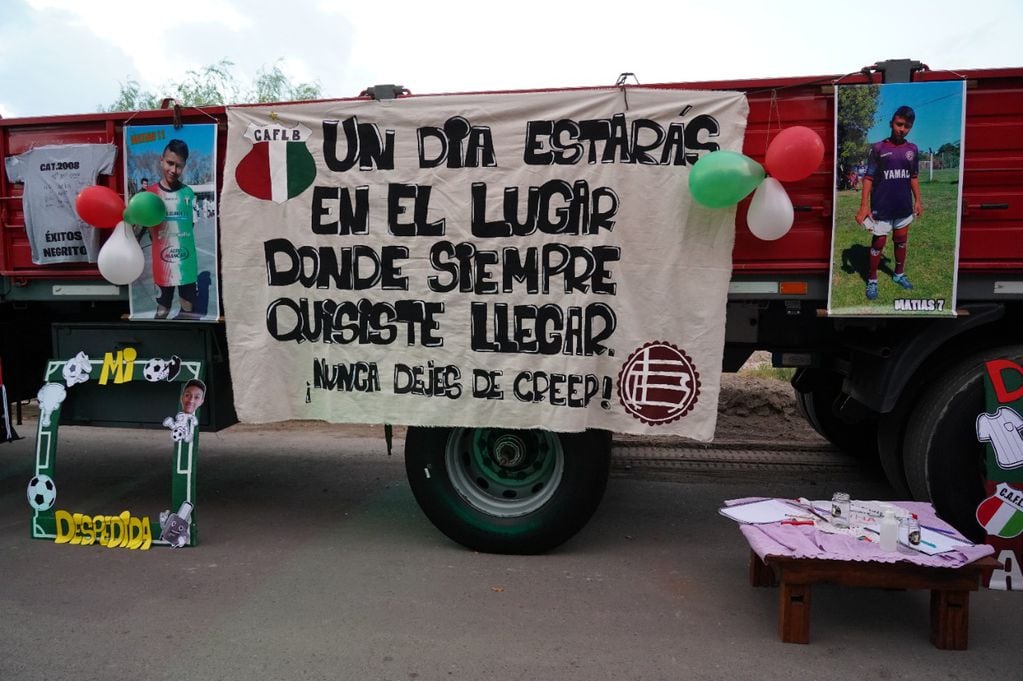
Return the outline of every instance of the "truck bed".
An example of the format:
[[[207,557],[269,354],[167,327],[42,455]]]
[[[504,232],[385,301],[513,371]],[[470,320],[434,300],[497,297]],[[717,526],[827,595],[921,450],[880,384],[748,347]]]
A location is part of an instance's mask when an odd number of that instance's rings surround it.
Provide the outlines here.
[[[806,180],[785,185],[797,213],[791,233],[775,242],[760,241],[749,232],[745,219],[749,198],[739,204],[733,261],[736,280],[800,274],[819,283],[829,270],[833,201],[834,83],[852,84],[869,82],[863,73],[843,77],[835,76],[658,84],[649,87],[670,89],[724,89],[746,91],[751,107],[743,152],[762,162],[769,141],[781,128],[800,124],[816,130],[826,142],[826,157],[818,170]],[[927,71],[916,73],[916,80],[967,79],[966,133],[963,155],[963,214],[960,251],[960,273],[996,273],[1023,269],[1023,68],[967,71]],[[121,146],[124,124],[165,123],[172,119],[172,110],[159,110],[0,120],[0,152],[5,158],[45,144],[109,143]],[[21,202],[22,185],[9,183],[5,174],[0,174],[0,276],[12,278],[14,286],[36,280],[61,279],[101,279],[95,267],[81,265],[40,267],[31,262]],[[202,110],[182,109],[182,122],[209,122],[210,115],[226,126],[224,107],[213,107]],[[122,154],[118,155],[116,174],[99,180],[119,192],[123,191]]]

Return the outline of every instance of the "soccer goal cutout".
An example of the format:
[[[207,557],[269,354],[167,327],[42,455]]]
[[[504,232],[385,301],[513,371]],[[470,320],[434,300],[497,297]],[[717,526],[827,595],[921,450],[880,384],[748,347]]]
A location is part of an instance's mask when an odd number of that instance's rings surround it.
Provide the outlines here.
[[[78,545],[96,544],[112,548],[147,549],[152,545],[178,547],[195,545],[198,540],[195,507],[199,433],[197,413],[205,398],[204,367],[202,361],[182,360],[176,356],[169,358],[140,358],[132,347],[105,353],[103,360],[91,360],[83,351],[69,359],[52,359],[48,361],[43,385],[38,394],[39,418],[37,430],[35,471],[27,491],[29,503],[32,507],[31,534],[33,538]],[[179,387],[179,407],[176,416],[164,418],[163,425],[169,429],[173,447],[170,508],[161,518],[137,517],[125,510],[114,515],[88,514],[57,508],[56,460],[61,407],[68,393],[75,390],[74,386],[93,380],[103,389],[130,389],[131,383],[171,383]]]

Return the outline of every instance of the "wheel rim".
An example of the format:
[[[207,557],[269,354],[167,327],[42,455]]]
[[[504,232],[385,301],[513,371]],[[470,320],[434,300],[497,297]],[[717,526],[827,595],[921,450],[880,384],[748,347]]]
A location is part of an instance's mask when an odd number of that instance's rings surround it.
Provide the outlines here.
[[[550,432],[479,428],[455,428],[448,439],[445,453],[446,467],[455,490],[474,508],[494,517],[518,517],[534,512],[548,502],[558,488],[564,469],[564,454],[558,437]]]

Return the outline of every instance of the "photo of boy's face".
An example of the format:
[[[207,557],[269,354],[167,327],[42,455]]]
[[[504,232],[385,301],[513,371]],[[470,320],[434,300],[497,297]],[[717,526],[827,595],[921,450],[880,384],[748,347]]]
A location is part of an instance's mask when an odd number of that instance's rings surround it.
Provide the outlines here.
[[[891,135],[892,141],[897,143],[903,141],[909,133],[913,126],[913,123],[908,121],[905,117],[899,116],[894,116],[890,124],[891,128]]]
[[[160,164],[162,176],[165,185],[171,188],[177,187],[184,172],[186,160],[182,158],[179,154],[169,150],[165,150],[161,158]]]
[[[203,404],[204,398],[204,391],[199,385],[189,385],[183,391],[181,397],[181,404],[183,412],[187,414],[193,414]]]

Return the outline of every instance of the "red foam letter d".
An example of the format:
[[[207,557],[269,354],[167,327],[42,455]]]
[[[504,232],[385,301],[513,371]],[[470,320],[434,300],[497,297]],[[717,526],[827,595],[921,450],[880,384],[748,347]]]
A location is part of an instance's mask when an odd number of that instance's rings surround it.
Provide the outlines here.
[[[1023,377],[1023,367],[1012,361],[1004,359],[997,359],[986,362],[986,367],[992,386],[994,389],[999,402],[1004,404],[1013,402],[1018,399],[1023,398],[1023,386],[1011,391],[1008,390],[1002,377],[1004,371],[1011,370]]]

